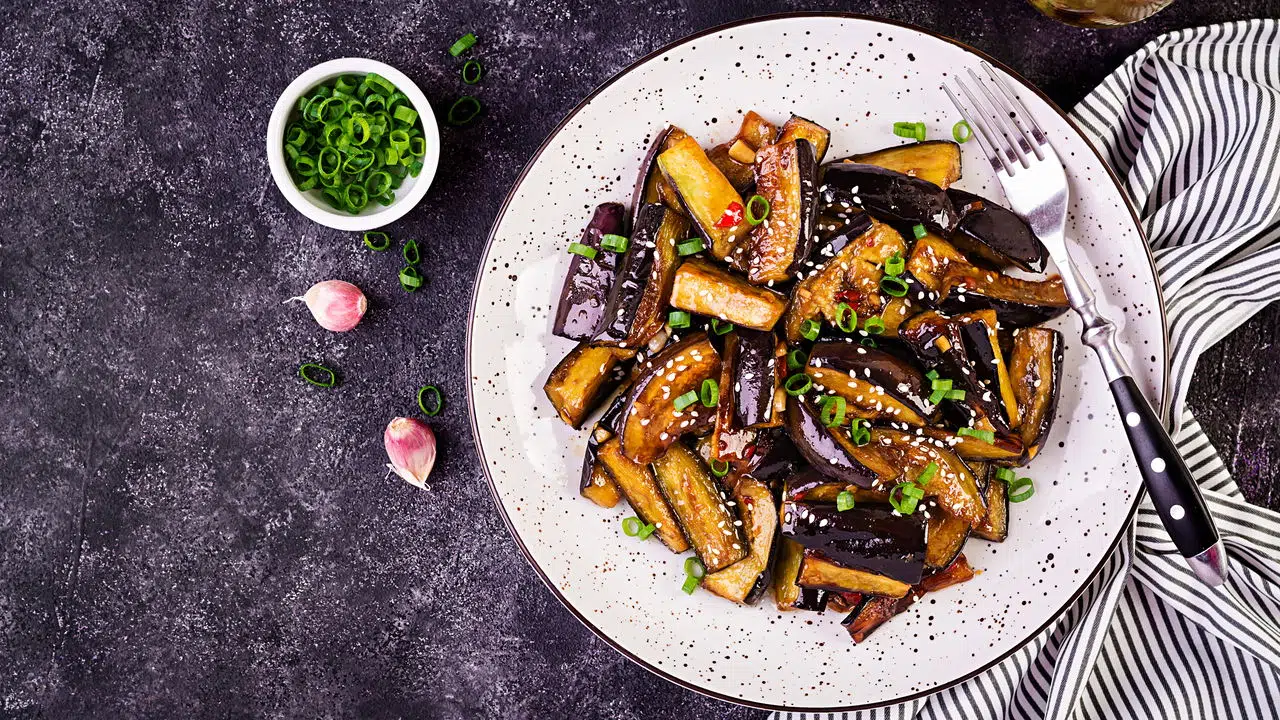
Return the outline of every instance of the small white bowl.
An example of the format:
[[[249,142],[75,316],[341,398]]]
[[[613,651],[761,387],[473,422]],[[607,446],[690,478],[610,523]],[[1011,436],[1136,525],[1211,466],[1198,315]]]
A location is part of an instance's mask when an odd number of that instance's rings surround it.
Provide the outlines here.
[[[438,165],[440,150],[439,129],[431,106],[419,88],[405,75],[393,67],[371,59],[350,57],[331,60],[314,66],[297,77],[282,93],[271,114],[266,135],[267,155],[272,176],[280,191],[293,207],[312,220],[328,227],[349,231],[366,231],[384,226],[400,218],[419,203],[431,184]],[[406,176],[402,184],[395,192],[395,200],[389,207],[372,202],[358,214],[354,215],[335,209],[328,204],[319,190],[299,191],[286,165],[283,148],[285,130],[299,98],[316,86],[341,75],[364,75],[371,72],[381,75],[403,92],[418,113],[426,143],[426,151],[418,177]]]

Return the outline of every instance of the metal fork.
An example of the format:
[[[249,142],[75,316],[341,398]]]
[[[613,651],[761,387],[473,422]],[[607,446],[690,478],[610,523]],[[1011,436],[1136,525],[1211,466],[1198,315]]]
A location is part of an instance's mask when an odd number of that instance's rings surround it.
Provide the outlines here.
[[[1114,324],[1097,310],[1094,294],[1071,260],[1064,232],[1069,193],[1066,172],[1046,135],[1006,82],[984,60],[985,80],[971,69],[952,78],[956,91],[946,82],[941,86],[969,125],[1000,180],[1011,209],[1023,217],[1046,248],[1059,269],[1070,304],[1083,321],[1082,339],[1098,356],[1141,473],[1156,510],[1178,550],[1201,581],[1213,587],[1224,583],[1228,572],[1227,556],[1218,532],[1190,473],[1156,413],[1135,384],[1130,368],[1116,346]]]

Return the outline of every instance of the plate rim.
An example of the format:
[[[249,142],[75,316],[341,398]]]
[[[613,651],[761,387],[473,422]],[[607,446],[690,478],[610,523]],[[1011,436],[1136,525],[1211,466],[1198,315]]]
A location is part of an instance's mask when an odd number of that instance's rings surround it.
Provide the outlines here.
[[[826,18],[860,21],[919,32],[963,49],[992,64],[1038,96],[1075,131],[1100,162],[1129,211],[1151,269],[1161,321],[1162,379],[1158,411],[1167,425],[1170,401],[1169,381],[1171,365],[1167,311],[1157,267],[1143,224],[1120,180],[1097,147],[1074,120],[1045,93],[1005,63],[968,44],[929,29],[896,20],[843,11],[794,11],[761,15],[712,26],[669,42],[626,65],[594,88],[552,128],[513,181],[489,229],[473,282],[464,349],[468,417],[477,458],[492,498],[508,532],[526,561],[561,605],[605,643],[637,665],[667,681],[700,694],[734,704],[769,711],[812,712],[850,712],[885,707],[927,697],[975,678],[1009,658],[1053,624],[1071,607],[1096,578],[1127,532],[1146,493],[1144,485],[1135,493],[1120,532],[1071,596],[1042,624],[1000,656],[965,675],[924,690],[887,701],[839,706],[805,706],[770,704],[736,697],[684,680],[646,662],[597,627],[568,600],[532,556],[522,537],[516,532],[489,471],[474,406],[473,392],[472,340],[480,286],[497,231],[519,187],[557,135],[599,94],[640,66],[691,41],[737,27],[794,18]]]

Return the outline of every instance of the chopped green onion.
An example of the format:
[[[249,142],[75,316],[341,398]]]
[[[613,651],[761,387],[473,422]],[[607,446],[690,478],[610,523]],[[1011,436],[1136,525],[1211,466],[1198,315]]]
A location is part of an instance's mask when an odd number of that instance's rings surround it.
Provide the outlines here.
[[[399,279],[402,289],[408,292],[413,292],[420,288],[424,282],[423,277],[416,267],[412,266],[407,266],[399,272]]]
[[[682,411],[698,402],[699,397],[697,392],[691,390],[677,397],[674,402],[674,409],[678,412]]]
[[[893,133],[897,136],[915,140],[916,134],[916,123],[912,122],[895,122],[893,125]]]
[[[624,534],[629,537],[636,537],[639,533],[643,525],[642,521],[636,516],[630,516],[622,520],[622,530]]]
[[[816,321],[812,319],[807,319],[801,324],[800,331],[801,336],[810,341],[816,340],[820,333],[821,325]]]
[[[701,252],[706,249],[702,238],[692,238],[677,245],[677,251],[679,256],[688,256]]]
[[[812,380],[808,374],[804,373],[796,373],[787,378],[784,384],[784,389],[790,396],[798,396],[809,390],[812,386]]]
[[[889,495],[889,502],[898,512],[904,515],[910,515],[914,513],[918,505],[918,498],[908,495],[909,489],[916,488],[915,484],[911,482],[903,482],[894,486]]]
[[[807,357],[801,349],[796,349],[789,352],[786,357],[787,367],[790,370],[798,370],[803,368],[807,362]]]
[[[878,345],[875,340],[871,337],[865,337],[860,340],[860,344],[867,347],[874,349],[878,347]]]
[[[961,401],[965,399],[967,393],[963,390],[953,390],[955,389],[945,391],[944,396],[945,399],[955,401]]]
[[[1023,502],[1029,499],[1034,495],[1035,489],[1032,479],[1027,477],[1021,477],[1008,484],[1008,498],[1010,502],[1018,503]]]
[[[855,331],[857,327],[857,314],[848,303],[842,302],[837,305],[836,314],[836,324],[839,329],[847,333],[851,333]]]
[[[938,405],[945,397],[946,390],[934,390],[929,396],[928,400],[931,405]]]
[[[419,249],[415,240],[411,239],[405,243],[402,251],[402,255],[405,261],[410,265],[416,265],[420,262],[421,258]]]
[[[972,131],[967,121],[962,120],[953,125],[953,138],[958,143],[966,143],[972,136]]]
[[[701,580],[691,575],[687,575],[681,587],[682,591],[687,594],[692,594],[700,584]]]
[[[466,95],[457,99],[448,110],[446,117],[448,123],[455,126],[463,126],[469,123],[479,115],[483,108],[480,102],[473,96]]]
[[[925,377],[931,381],[938,380],[940,376],[937,370],[932,369],[925,373]]]
[[[716,407],[719,402],[719,386],[717,381],[708,377],[702,383],[699,396],[701,402],[704,406],[709,408]]]
[[[942,390],[944,392],[953,388],[953,380],[949,379],[943,379],[939,378],[931,380],[931,390],[935,391]]]
[[[443,397],[441,391],[435,385],[425,385],[418,390],[417,397],[417,402],[420,409],[426,416],[435,416],[439,414],[443,408]],[[425,397],[428,393],[434,396],[434,402],[430,410],[425,403]]]
[[[365,77],[365,82],[369,84],[375,91],[383,95],[389,96],[396,92],[395,86],[385,78],[375,73],[368,73]]]
[[[471,33],[467,33],[456,40],[449,49],[449,53],[454,57],[457,57],[467,50],[474,46],[477,40],[476,36]]]
[[[746,204],[745,212],[745,216],[749,224],[753,226],[761,224],[768,216],[771,208],[768,199],[761,195],[755,194],[750,197]],[[755,206],[763,204],[762,210],[757,211]]]
[[[734,330],[734,325],[731,323],[716,318],[712,319],[711,326],[712,330],[716,335],[721,336],[726,334]]]
[[[577,242],[572,242],[568,247],[568,252],[586,257],[588,259],[594,259],[597,255],[597,250],[587,245]]]
[[[686,575],[697,579],[703,578],[706,574],[706,569],[702,562],[696,557],[688,557],[684,564],[684,570]]]
[[[934,462],[930,462],[925,467],[915,481],[917,483],[921,485],[927,484],[936,474],[938,471],[938,465]]]
[[[601,237],[601,247],[606,250],[617,253],[625,253],[629,246],[629,239],[624,236],[613,234],[606,234]]]
[[[915,125],[915,139],[919,142],[923,142],[926,138],[926,125],[922,122],[917,122]]]
[[[993,445],[995,442],[995,435],[993,431],[987,430],[980,430],[967,427],[962,427],[957,430],[958,435],[971,437]]]
[[[841,492],[837,495],[836,502],[836,507],[837,511],[842,512],[855,508],[855,499],[853,493],[846,490]]]
[[[470,59],[464,63],[461,72],[462,78],[464,83],[471,85],[478,83],[483,74],[483,68],[478,60]]]
[[[906,296],[909,290],[909,285],[899,277],[893,276],[886,276],[881,278],[880,285],[881,289],[887,294],[891,296],[900,298]]]
[[[882,319],[878,316],[874,316],[867,319],[864,323],[864,331],[870,335],[879,335],[884,333],[886,328]]]
[[[673,311],[669,313],[668,322],[671,328],[676,329],[688,328],[691,324],[691,317],[689,313],[682,311]]]
[[[912,231],[915,239],[920,239],[924,238],[927,234],[927,230],[923,224],[917,224],[913,226]]]
[[[411,107],[404,105],[396,106],[393,116],[395,120],[403,124],[412,126],[417,120],[418,113]]]
[[[1012,483],[1016,478],[1016,474],[1012,469],[1001,467],[1002,468],[997,468],[995,473],[996,479],[1006,483]]]
[[[895,252],[886,262],[885,267],[885,274],[896,277],[902,274],[905,269],[905,261],[900,253]]]
[[[298,370],[298,374],[307,382],[318,387],[331,388],[336,385],[338,379],[336,373],[331,369],[325,366],[315,363],[303,363]]]
[[[716,477],[721,478],[725,477],[730,472],[730,465],[727,461],[716,459],[712,459],[710,462],[710,467],[711,471]]]
[[[863,419],[855,419],[851,425],[850,430],[851,439],[857,447],[861,447],[866,445],[871,441],[871,437],[868,420]]]
[[[643,525],[636,537],[640,540],[645,540],[653,534],[656,529],[656,525],[652,523]]]
[[[843,425],[845,421],[846,411],[846,400],[842,397],[829,395],[823,399],[821,407],[820,418],[824,425],[828,427],[837,427]]]
[[[369,231],[364,233],[363,238],[363,242],[369,249],[380,252],[389,248],[391,242],[387,233],[379,231]]]

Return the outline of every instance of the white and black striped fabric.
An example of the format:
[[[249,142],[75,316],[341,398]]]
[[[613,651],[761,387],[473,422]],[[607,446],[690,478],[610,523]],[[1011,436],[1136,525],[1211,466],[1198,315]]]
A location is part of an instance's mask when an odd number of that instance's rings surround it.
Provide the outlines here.
[[[843,714],[775,713],[777,720],[878,719],[999,720],[1280,719],[1280,514],[1248,504],[1184,403],[1198,355],[1269,303],[1280,298],[1280,22],[1258,20],[1174,32],[1157,38],[1132,57],[1074,110],[1074,119],[1092,137],[1124,184],[1151,240],[1167,305],[1171,337],[1174,438],[1202,487],[1230,553],[1232,575],[1226,586],[1212,591],[1199,583],[1179,556],[1149,502],[1141,507],[1134,527],[1081,598],[1052,627],[986,674],[925,699],[877,710]]]

